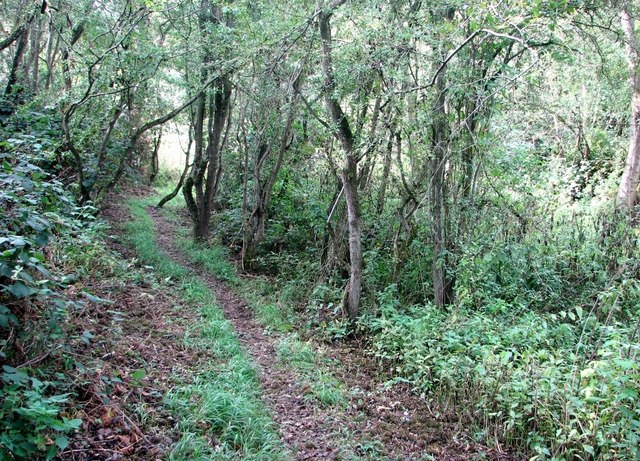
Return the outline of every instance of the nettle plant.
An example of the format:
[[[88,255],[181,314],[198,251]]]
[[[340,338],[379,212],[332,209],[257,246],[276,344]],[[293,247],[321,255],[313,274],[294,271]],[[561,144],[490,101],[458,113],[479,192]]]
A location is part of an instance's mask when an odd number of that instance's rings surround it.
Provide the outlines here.
[[[68,400],[69,394],[49,395],[50,389],[55,387],[55,383],[43,381],[29,375],[26,371],[5,365],[0,375],[3,385],[0,391],[0,414],[1,425],[0,444],[2,457],[9,453],[10,459],[32,459],[37,455],[44,456],[47,460],[51,459],[61,450],[65,449],[69,445],[69,440],[65,433],[80,427],[82,420],[78,419],[71,419],[60,416],[61,408]]]
[[[48,268],[45,248],[53,235],[77,226],[77,222],[69,218],[74,206],[72,198],[66,194],[62,184],[53,178],[43,169],[35,164],[38,158],[31,155],[32,152],[40,153],[42,146],[33,136],[12,138],[0,144],[0,181],[3,185],[0,195],[0,204],[4,211],[0,218],[0,287],[2,291],[0,307],[0,327],[7,329],[19,324],[21,318],[26,313],[31,299],[51,298],[58,307],[62,308],[64,304],[55,293],[57,280]]]

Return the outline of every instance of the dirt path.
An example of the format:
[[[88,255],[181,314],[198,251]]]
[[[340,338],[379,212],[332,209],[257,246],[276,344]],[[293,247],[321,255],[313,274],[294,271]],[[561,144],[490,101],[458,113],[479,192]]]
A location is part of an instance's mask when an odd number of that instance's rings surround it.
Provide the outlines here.
[[[503,455],[494,451],[486,452],[479,447],[454,441],[457,437],[456,424],[435,417],[424,400],[401,387],[395,386],[388,389],[376,380],[377,368],[372,365],[356,344],[331,346],[328,355],[343,365],[331,372],[346,385],[349,402],[346,408],[324,407],[316,405],[305,397],[305,390],[296,372],[279,364],[275,347],[280,338],[277,334],[265,334],[264,329],[255,319],[246,302],[222,282],[190,262],[180,250],[176,242],[177,229],[175,224],[163,216],[162,212],[154,208],[147,208],[156,225],[158,245],[176,262],[194,271],[213,291],[227,318],[232,324],[242,344],[258,366],[265,402],[271,409],[283,440],[291,450],[297,460],[344,460],[344,444],[352,446],[347,452],[362,459],[381,459],[415,460],[424,459],[459,460],[473,459],[480,451],[484,451],[484,459],[506,459]]]
[[[135,277],[122,279],[120,271],[107,275],[83,279],[79,288],[72,286],[67,291],[69,297],[83,302],[83,308],[74,311],[66,326],[72,338],[86,337],[85,341],[70,340],[68,354],[77,360],[74,370],[68,371],[75,384],[72,402],[77,409],[72,417],[83,419],[82,430],[71,434],[69,446],[60,452],[55,459],[68,461],[123,460],[146,461],[163,459],[181,438],[174,415],[166,408],[162,397],[177,384],[176,376],[185,381],[189,380],[194,368],[213,359],[207,351],[191,349],[184,344],[183,337],[189,326],[198,321],[199,315],[191,309],[175,309],[184,302],[174,294],[175,288],[171,286],[160,287],[146,279],[142,271]],[[115,235],[125,232],[118,226],[130,219],[122,209],[111,207],[103,214],[112,223]],[[122,255],[123,271],[127,260],[135,256],[133,251],[118,240],[105,240],[111,250]],[[103,261],[104,269],[118,265],[118,259]],[[88,302],[82,292],[89,292],[101,302]],[[142,376],[135,377],[142,370]]]

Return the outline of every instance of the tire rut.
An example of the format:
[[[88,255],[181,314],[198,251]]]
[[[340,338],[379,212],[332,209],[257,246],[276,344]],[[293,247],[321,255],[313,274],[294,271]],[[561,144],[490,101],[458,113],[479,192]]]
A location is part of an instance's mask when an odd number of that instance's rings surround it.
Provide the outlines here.
[[[255,319],[250,308],[245,301],[226,286],[224,282],[204,272],[202,268],[190,262],[180,250],[175,240],[176,225],[165,219],[157,209],[149,207],[148,212],[156,225],[158,245],[176,262],[193,271],[213,292],[227,319],[231,322],[242,345],[258,366],[258,371],[263,391],[263,401],[271,409],[273,417],[278,425],[282,439],[294,455],[296,460],[330,460],[339,459],[339,450],[336,442],[331,440],[336,428],[343,426],[337,417],[318,410],[304,395],[304,390],[295,371],[281,367],[277,362],[276,344],[278,337],[273,335],[266,335],[263,328]]]

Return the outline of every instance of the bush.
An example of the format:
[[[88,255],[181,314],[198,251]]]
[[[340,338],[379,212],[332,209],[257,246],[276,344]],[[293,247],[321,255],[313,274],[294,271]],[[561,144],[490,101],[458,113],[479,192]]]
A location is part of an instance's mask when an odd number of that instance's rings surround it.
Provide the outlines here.
[[[9,459],[33,459],[37,456],[43,456],[48,460],[52,459],[58,451],[67,448],[69,441],[64,433],[78,428],[82,422],[80,419],[70,419],[60,416],[62,406],[68,401],[68,394],[54,395],[48,395],[48,388],[55,387],[55,383],[41,381],[35,377],[31,377],[23,370],[13,368],[8,366],[3,366],[4,372],[0,375],[4,385],[0,390],[0,418],[2,430],[0,437],[1,454]]]
[[[398,300],[396,286],[390,286],[379,296],[380,314],[364,320],[374,334],[373,347],[376,356],[394,364],[396,374],[409,380],[423,392],[436,398],[444,408],[468,409],[461,419],[478,424],[478,435],[486,441],[492,440],[539,459],[637,459],[640,436],[640,368],[636,360],[640,345],[629,325],[603,323],[579,309],[557,314],[541,314],[526,310],[519,311],[505,307],[503,300],[496,300],[497,306],[488,306],[485,312],[461,308],[445,312],[430,305],[403,308]]]
[[[77,429],[82,421],[63,416],[70,395],[64,391],[70,386],[65,375],[47,369],[43,358],[58,359],[62,357],[66,340],[64,329],[69,310],[81,306],[82,302],[71,299],[64,293],[69,284],[76,280],[80,265],[68,259],[87,254],[87,247],[96,245],[95,235],[100,226],[95,223],[95,209],[91,206],[78,207],[62,182],[54,176],[55,138],[59,133],[52,131],[45,115],[33,115],[28,134],[13,131],[0,145],[0,216],[0,332],[0,363],[4,366],[0,378],[0,457],[11,459],[52,458],[69,443],[64,433]],[[96,261],[85,261],[85,266],[93,273]],[[39,363],[39,368],[28,369],[30,363]]]

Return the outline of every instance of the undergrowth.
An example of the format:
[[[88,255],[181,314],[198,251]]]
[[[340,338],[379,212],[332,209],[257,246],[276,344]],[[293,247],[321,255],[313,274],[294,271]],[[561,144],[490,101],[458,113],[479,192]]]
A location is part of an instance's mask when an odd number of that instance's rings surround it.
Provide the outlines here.
[[[397,300],[394,286],[380,294],[380,315],[365,319],[374,334],[373,351],[379,358],[394,365],[396,374],[405,377],[423,392],[438,399],[445,411],[454,410],[464,420],[476,425],[479,439],[534,453],[532,459],[637,459],[640,439],[640,371],[637,360],[640,343],[633,341],[631,329],[622,324],[600,325],[581,310],[557,314],[517,313],[512,311],[479,313],[461,309],[445,312],[430,305],[403,307]],[[599,339],[594,347],[587,347],[587,339],[594,334]]]
[[[557,221],[552,233],[531,233],[526,242],[508,228],[478,226],[475,241],[462,247],[457,264],[456,303],[441,309],[428,302],[430,258],[427,246],[419,238],[410,244],[416,257],[406,264],[395,284],[390,275],[391,262],[381,249],[368,248],[363,313],[357,325],[357,332],[367,337],[370,351],[397,380],[409,383],[446,416],[456,415],[478,441],[532,460],[588,460],[639,459],[640,455],[640,369],[638,362],[640,335],[637,308],[640,290],[635,278],[634,231],[602,222],[604,218],[586,215]],[[223,250],[192,244],[186,230],[180,242],[189,256],[217,275],[242,285],[266,328],[299,323],[290,320],[295,305],[310,331],[328,340],[340,340],[354,332],[340,310],[343,282],[333,275],[319,278],[306,253],[294,250],[268,254],[268,276],[248,277],[239,282],[219,268]],[[290,334],[278,346],[280,361],[304,374],[318,365],[301,337]],[[234,237],[226,229],[224,216],[215,218],[220,239],[231,245]]]
[[[71,406],[74,384],[70,373],[82,360],[70,358],[72,345],[81,340],[69,327],[69,319],[93,300],[91,294],[83,290],[82,280],[94,273],[83,270],[83,264],[66,255],[93,253],[95,241],[100,238],[103,228],[94,218],[96,210],[91,205],[79,206],[57,175],[59,166],[56,162],[58,131],[55,116],[49,113],[34,113],[26,111],[0,130],[0,136],[7,136],[0,143],[0,296],[0,450],[0,459],[28,460],[37,458],[50,459],[69,445],[69,435],[83,424]]]

